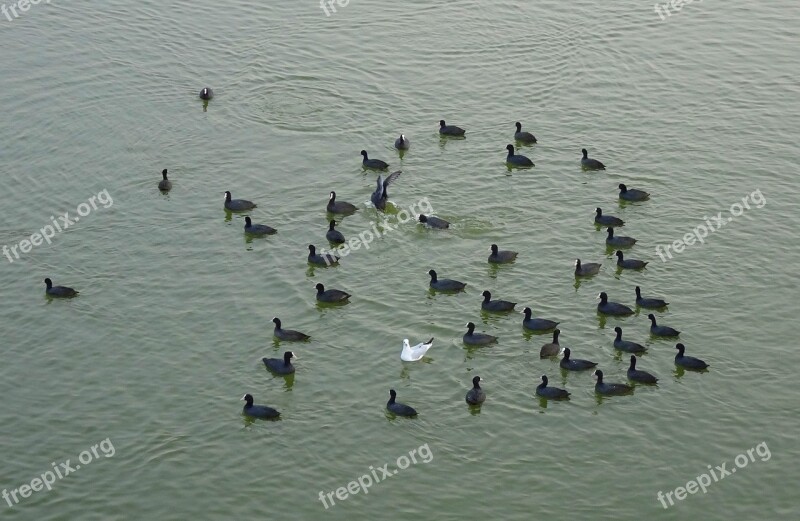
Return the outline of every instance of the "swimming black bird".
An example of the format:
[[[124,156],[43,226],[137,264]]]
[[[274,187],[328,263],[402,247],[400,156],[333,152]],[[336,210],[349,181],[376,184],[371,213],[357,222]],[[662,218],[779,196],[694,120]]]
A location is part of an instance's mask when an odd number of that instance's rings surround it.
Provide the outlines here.
[[[336,289],[325,290],[323,283],[318,283],[315,287],[317,291],[316,298],[318,301],[328,303],[339,303],[347,301],[351,296],[351,295],[343,291]]]
[[[269,370],[278,375],[287,375],[295,373],[295,368],[291,362],[291,358],[296,358],[292,351],[286,351],[282,359],[262,357],[262,361]]]
[[[543,381],[536,387],[536,395],[548,399],[561,400],[568,399],[571,394],[567,391],[560,388],[548,386],[548,379],[546,375],[542,375],[541,380]]]
[[[307,259],[308,263],[320,266],[329,266],[338,264],[340,258],[333,254],[329,253],[316,254],[316,250],[314,245],[308,245],[309,253]]]
[[[431,279],[429,284],[432,289],[442,291],[460,291],[464,289],[467,284],[459,281],[448,279],[438,279],[436,271],[431,269],[428,273],[430,275]]]
[[[628,189],[625,184],[619,184],[618,187],[620,191],[619,194],[619,198],[628,201],[644,201],[649,199],[650,194],[644,191],[636,189]]]
[[[514,150],[514,146],[512,144],[508,144],[506,148],[507,152],[506,162],[510,165],[525,167],[530,167],[535,166],[533,162],[528,157],[519,154],[515,154]]]
[[[574,273],[576,277],[586,276],[590,276],[594,275],[598,273],[602,264],[598,263],[588,263],[582,264],[580,259],[575,259],[575,268]]]
[[[647,315],[651,322],[650,332],[655,336],[670,337],[675,337],[679,336],[680,332],[672,327],[666,326],[662,326],[657,324],[655,315],[651,313]]]
[[[440,120],[440,126],[439,131],[440,135],[449,136],[464,136],[465,130],[459,127],[450,125],[450,126],[446,125],[444,120]]]
[[[342,201],[336,201],[336,193],[333,191],[330,192],[329,200],[326,207],[327,212],[334,214],[345,214],[345,215],[353,213],[357,211],[357,207],[350,203]]]
[[[641,290],[639,286],[635,286],[636,300],[636,305],[645,308],[658,309],[667,306],[668,302],[664,301],[663,299],[653,298],[643,298],[641,295]]]
[[[475,324],[469,321],[466,325],[469,331],[463,335],[462,339],[465,344],[472,345],[487,345],[497,341],[497,337],[483,333],[474,333]]]
[[[560,323],[551,320],[540,318],[532,318],[532,311],[530,307],[525,307],[521,313],[525,315],[523,322],[523,328],[533,331],[547,331],[556,327]]]
[[[581,162],[582,168],[589,170],[605,170],[605,165],[597,159],[588,158],[588,153],[585,147],[582,151],[582,157]]]
[[[601,292],[598,296],[600,302],[597,306],[598,312],[608,315],[621,316],[631,315],[635,312],[626,305],[614,302],[609,302],[607,294],[605,292]]]
[[[79,291],[74,290],[73,288],[61,286],[53,286],[50,278],[45,278],[44,281],[46,285],[46,294],[50,296],[57,297],[63,297],[68,298],[76,296],[79,294]]]
[[[443,219],[433,216],[427,216],[421,213],[418,218],[419,222],[425,224],[431,228],[441,229],[445,229],[449,228],[450,224],[449,222]]]
[[[646,348],[640,344],[630,341],[622,340],[622,328],[618,326],[614,328],[616,335],[615,339],[613,342],[614,347],[618,350],[633,353],[640,353],[646,351]]]
[[[486,395],[480,386],[480,381],[482,380],[480,376],[476,376],[472,378],[473,387],[466,393],[465,399],[466,403],[470,405],[479,405],[483,403],[486,399]]]
[[[553,332],[553,338],[551,343],[547,343],[543,345],[540,349],[540,358],[545,358],[549,357],[556,356],[560,353],[562,348],[559,343],[560,330],[556,328]]]
[[[644,269],[649,262],[636,259],[625,259],[622,251],[617,249],[616,254],[617,260],[617,267],[624,269]]]
[[[166,168],[162,170],[162,175],[163,179],[159,182],[158,186],[159,190],[164,191],[169,191],[172,187],[172,182],[167,178],[168,171]]]
[[[700,359],[684,355],[685,347],[682,343],[678,343],[675,348],[679,351],[678,352],[675,357],[675,364],[684,368],[694,370],[706,370],[709,366],[706,362]]]
[[[386,408],[391,412],[399,416],[410,417],[415,416],[418,414],[415,409],[407,405],[402,403],[396,402],[396,392],[393,388],[390,391],[390,399],[388,400]]]
[[[634,388],[626,384],[618,383],[605,383],[603,380],[603,372],[599,369],[594,372],[594,376],[596,377],[597,381],[595,385],[595,389],[598,394],[607,395],[621,395],[630,394]]]
[[[254,400],[252,395],[248,393],[243,396],[242,398],[246,403],[243,408],[243,413],[247,416],[264,419],[272,419],[280,417],[280,412],[270,407],[261,405],[253,405]]]
[[[492,244],[490,248],[491,253],[488,259],[488,263],[509,263],[514,261],[518,255],[518,252],[507,250],[499,250],[497,244]]]
[[[655,376],[648,372],[636,369],[636,362],[637,360],[635,355],[631,355],[630,360],[630,365],[627,371],[627,375],[628,379],[636,382],[648,384],[656,384],[658,380]]]
[[[365,169],[366,168],[381,170],[387,169],[389,165],[385,162],[381,160],[377,159],[369,159],[366,150],[361,150],[361,155],[363,156],[362,165]]]
[[[395,140],[394,147],[399,150],[408,150],[410,147],[410,140],[409,140],[402,134],[401,133],[400,137]]]
[[[257,205],[249,200],[239,199],[231,199],[232,195],[230,191],[225,192],[225,199],[224,206],[227,210],[232,211],[244,211],[252,209],[257,207]]]
[[[571,352],[570,348],[563,348],[563,357],[559,363],[560,367],[567,370],[576,371],[591,369],[597,366],[597,363],[588,360],[580,359],[571,359]]]
[[[269,235],[277,233],[277,230],[269,226],[261,224],[253,224],[250,216],[245,216],[245,222],[244,229],[245,233],[252,235],[256,235],[260,236],[265,235]]]
[[[598,207],[596,210],[596,215],[594,219],[595,223],[600,225],[612,227],[619,227],[624,226],[624,221],[614,216],[608,216],[602,214],[602,209]]]
[[[482,293],[484,300],[482,301],[481,308],[485,311],[499,312],[503,312],[512,311],[517,303],[501,300],[497,300],[491,301],[491,293],[487,290]]]
[[[607,237],[605,242],[608,246],[619,247],[630,247],[634,245],[637,241],[633,238],[624,236],[614,236],[614,227],[607,227]]]
[[[326,238],[330,243],[337,244],[341,244],[346,242],[345,238],[341,232],[335,229],[336,224],[335,220],[329,220],[329,229],[326,233]]]
[[[514,137],[515,140],[523,143],[530,144],[536,143],[537,141],[534,135],[528,132],[520,130],[522,126],[520,122],[515,122],[516,130]]]
[[[386,178],[385,180],[379,175],[376,181],[377,184],[376,189],[371,196],[371,200],[376,209],[381,210],[385,210],[387,199],[388,201],[388,194],[387,190],[388,186],[398,178],[402,172],[400,171],[395,171]]]
[[[281,328],[281,320],[275,316],[271,321],[275,324],[274,331],[274,336],[280,340],[287,341],[304,341],[310,339],[309,335],[303,333],[298,331],[285,329]]]

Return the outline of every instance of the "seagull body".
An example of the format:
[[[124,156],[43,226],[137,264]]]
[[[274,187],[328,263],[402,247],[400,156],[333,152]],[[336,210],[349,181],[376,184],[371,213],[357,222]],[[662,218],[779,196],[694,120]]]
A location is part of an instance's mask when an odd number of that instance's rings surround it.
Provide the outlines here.
[[[411,347],[408,339],[403,339],[403,348],[400,357],[402,361],[417,361],[421,359],[431,347],[434,339],[432,337],[429,341],[420,343]]]

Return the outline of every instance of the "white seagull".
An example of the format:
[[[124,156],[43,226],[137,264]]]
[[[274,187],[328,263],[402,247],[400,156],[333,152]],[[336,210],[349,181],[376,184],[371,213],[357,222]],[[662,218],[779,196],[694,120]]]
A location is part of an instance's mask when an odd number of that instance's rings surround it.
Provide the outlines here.
[[[427,343],[420,343],[412,347],[409,343],[409,339],[404,339],[403,344],[403,349],[401,353],[401,360],[406,361],[417,361],[421,359],[431,347],[434,339],[432,337]]]

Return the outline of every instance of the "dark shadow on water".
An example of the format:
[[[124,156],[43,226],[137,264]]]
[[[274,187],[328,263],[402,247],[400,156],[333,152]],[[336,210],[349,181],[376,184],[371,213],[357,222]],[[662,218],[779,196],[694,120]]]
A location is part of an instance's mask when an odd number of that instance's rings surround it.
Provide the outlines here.
[[[611,395],[613,396],[598,394],[600,393],[594,392],[597,405],[602,405],[604,401],[616,398],[623,398],[633,396],[634,391],[632,391],[623,395]]]
[[[349,300],[342,302],[333,303],[325,302],[321,302],[315,299],[316,306],[318,310],[323,311],[336,308],[342,307],[351,304]]]
[[[537,340],[541,337],[544,338],[544,337],[551,338],[553,334],[553,329],[547,330],[532,331],[524,327],[521,327],[524,340],[529,341],[533,341],[535,336]]]
[[[578,276],[574,275],[574,270],[573,268],[574,286],[576,293],[582,284],[591,282],[599,273],[594,275],[582,276]]]
[[[487,274],[490,278],[497,279],[497,274],[504,270],[511,269],[515,263],[515,261],[508,263],[495,263],[487,262],[488,265]],[[491,252],[487,250],[486,255],[487,260]]]
[[[416,419],[419,415],[411,417],[405,416],[399,416],[391,412],[387,409],[384,409],[386,419],[391,422],[395,421],[412,420]]]
[[[428,286],[427,294],[428,298],[433,298],[438,295],[449,296],[451,297],[467,291],[463,290],[454,290],[456,291],[448,290],[436,290]]]
[[[466,140],[466,136],[448,136],[440,134],[437,132],[436,136],[439,136],[439,148],[444,150],[446,145],[449,141],[462,141]]]
[[[497,343],[490,344],[481,346],[475,346],[466,344],[462,342],[463,350],[464,348],[465,356],[464,361],[473,360],[476,354],[480,353],[483,349],[491,349],[497,345]]]
[[[678,366],[677,363],[673,372],[673,376],[677,379],[681,378],[687,373],[706,373],[710,371],[708,369],[698,370],[693,370],[687,369],[682,366]]]
[[[423,367],[425,363],[426,364],[432,364],[435,359],[426,355],[421,359],[417,361],[410,362],[402,361],[401,360],[402,368],[399,375],[401,379],[410,379],[413,371],[417,370],[415,366]]]
[[[283,417],[271,418],[257,418],[249,416],[242,412],[241,414],[243,421],[245,427],[249,427],[258,422],[272,422],[281,421]]]
[[[598,321],[598,328],[601,329],[605,329],[608,319],[607,315],[598,311],[596,314]],[[609,308],[605,308],[603,309],[607,309]]]
[[[547,408],[550,402],[558,403],[559,402],[570,402],[570,397],[562,399],[550,399],[536,395],[534,396],[538,400],[540,408],[545,409]]]

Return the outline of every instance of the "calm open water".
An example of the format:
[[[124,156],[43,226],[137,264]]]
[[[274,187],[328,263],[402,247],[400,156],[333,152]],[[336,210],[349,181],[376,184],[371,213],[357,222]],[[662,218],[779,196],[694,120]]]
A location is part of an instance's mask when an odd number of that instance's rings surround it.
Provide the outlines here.
[[[795,1],[711,0],[687,4],[663,21],[650,3],[629,1],[450,2],[353,0],[327,17],[317,2],[60,1],[30,5],[11,20],[0,14],[0,159],[3,193],[0,245],[13,246],[99,193],[109,202],[12,262],[0,256],[2,359],[0,366],[0,489],[14,490],[107,439],[114,449],[15,504],[0,499],[0,518],[12,520],[207,519],[531,519],[796,519],[798,470],[797,301],[797,138],[800,128],[799,6]],[[454,222],[451,230],[437,233],[408,223],[345,258],[337,268],[313,269],[306,264],[306,244],[325,245],[327,192],[364,208],[338,227],[348,238],[369,229],[378,216],[366,204],[376,176],[361,170],[361,148],[404,172],[389,192],[398,210],[427,197],[436,215]],[[561,322],[561,341],[578,357],[598,361],[608,381],[624,381],[628,357],[611,348],[614,326],[650,348],[638,364],[661,378],[658,388],[638,387],[632,397],[596,398],[590,372],[563,375],[556,361],[538,359],[538,350],[551,336],[524,334],[519,313],[499,317],[479,313],[482,290]],[[625,319],[600,319],[595,310],[598,291],[632,306],[635,286],[671,302],[658,321],[679,328],[688,353],[712,364],[706,374],[675,371],[673,341],[649,338],[646,311]],[[627,221],[619,233],[640,239],[627,256],[651,261],[646,271],[618,273],[592,218],[596,206]],[[664,263],[654,251],[758,190],[765,200]],[[761,443],[770,453],[665,510],[656,493],[670,491]],[[318,498],[426,444],[432,456],[327,509]],[[286,350],[271,339],[272,316],[313,336],[311,343],[289,346],[299,357],[295,378],[272,377],[259,360]],[[226,215],[221,205],[223,190],[258,203],[252,218],[280,229],[268,239],[245,240],[242,215]],[[540,141],[522,150],[537,167],[508,173],[503,159],[517,120]],[[240,414],[244,392],[284,413],[279,422],[247,421]],[[542,405],[533,395],[541,373],[572,392],[571,402]],[[315,282],[353,293],[351,304],[333,310],[314,303]],[[465,349],[460,338],[467,320],[501,339],[494,348]],[[430,295],[428,269],[469,283],[463,295]],[[421,413],[416,420],[388,419],[383,411],[390,387]],[[415,342],[436,337],[425,361],[409,364],[398,360],[403,337]],[[488,399],[477,414],[462,401],[474,374],[482,375]],[[521,253],[516,264],[493,269],[485,262],[491,242]],[[620,205],[616,194],[620,181],[654,194],[647,203]],[[604,264],[601,274],[577,285],[570,271],[575,258]],[[82,291],[70,301],[46,300],[42,278]],[[578,166],[582,146],[609,167],[602,173],[584,173]],[[466,127],[466,140],[439,141],[437,121]],[[166,196],[155,189],[162,168],[168,168],[175,188]],[[391,144],[401,131],[413,141],[402,161]],[[216,90],[206,112],[196,93],[206,85]]]

